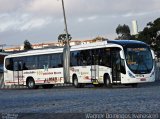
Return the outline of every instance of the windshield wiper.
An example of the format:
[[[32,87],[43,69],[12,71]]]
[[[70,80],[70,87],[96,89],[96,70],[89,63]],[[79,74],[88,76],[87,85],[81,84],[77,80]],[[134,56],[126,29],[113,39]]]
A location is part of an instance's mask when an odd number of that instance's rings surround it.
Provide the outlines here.
[[[148,73],[149,71],[149,69],[144,61],[143,56],[142,55],[138,55],[138,67],[137,65],[136,74],[138,71],[139,65],[141,64],[145,66],[147,70]]]
[[[144,61],[143,64],[146,68],[148,73],[149,73],[149,69]]]
[[[138,69],[140,64],[140,56],[138,54],[138,58],[137,56],[138,60],[137,64],[138,64],[136,71],[135,69],[135,73],[138,73]]]

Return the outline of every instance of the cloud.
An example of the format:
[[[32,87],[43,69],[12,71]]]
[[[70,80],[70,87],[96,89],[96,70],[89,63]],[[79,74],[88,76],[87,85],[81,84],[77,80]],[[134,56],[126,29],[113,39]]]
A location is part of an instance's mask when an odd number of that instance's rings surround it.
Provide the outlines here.
[[[0,0],[0,14],[8,13],[23,12],[25,7],[29,4],[28,3],[32,1],[33,0]]]
[[[23,25],[19,27],[19,30],[23,31],[26,30],[31,30],[35,29],[42,28],[51,22],[52,18],[47,18],[43,19],[41,18],[37,18],[35,19],[31,19],[26,22],[23,24],[21,24]]]
[[[133,17],[137,16],[135,17],[142,16],[147,16],[151,14],[157,14],[155,13],[159,14],[160,12],[160,10],[155,10],[157,11],[152,11],[140,12],[136,13],[132,12],[127,13],[122,15],[122,17],[132,17],[135,16]]]
[[[40,28],[50,23],[51,23],[52,19],[51,17],[41,18],[35,17],[28,14],[17,15],[13,14],[1,14],[0,17],[1,21],[0,19],[0,32],[4,32],[8,30],[20,30],[18,31],[32,30],[38,28]]]
[[[146,12],[159,10],[160,6],[160,1],[158,0],[121,0],[123,1],[115,0],[86,0],[67,0],[66,12],[71,16],[77,17],[75,16],[83,16],[85,17],[94,15],[103,16],[119,15],[123,15],[131,12],[135,13],[142,12],[146,11]]]
[[[82,18],[78,18],[77,22],[78,20],[78,22],[82,22],[86,19]]]
[[[90,0],[64,0],[66,11],[69,15],[79,16],[88,15],[89,13],[90,17],[92,15],[106,15],[121,14],[125,14],[128,12],[136,12],[134,13],[141,11],[154,11],[159,9],[160,7],[160,1],[158,0],[121,0],[123,1],[115,0]],[[0,13],[11,12],[27,12],[31,14],[51,15],[57,15],[62,13],[62,11],[61,0],[11,0],[0,0]]]
[[[79,18],[78,19],[77,21],[80,22],[91,21],[96,20],[97,16],[92,16],[88,17],[85,17],[81,18],[83,17]]]
[[[91,16],[86,19],[90,20],[94,20],[98,17],[96,16]]]
[[[84,38],[88,38],[88,37],[92,38],[97,35],[104,34],[107,36],[115,36],[115,30],[118,24],[125,24],[130,25],[132,20],[135,19],[137,20],[141,29],[149,22],[160,16],[160,0],[64,0],[67,20],[69,32],[72,34],[73,38],[77,38],[79,39]],[[47,39],[57,39],[58,34],[62,33],[64,30],[64,24],[62,10],[61,0],[0,0],[0,36],[3,41],[10,43],[10,40],[14,39],[14,40],[27,38],[31,40],[39,42],[45,40],[47,43]]]
[[[137,14],[140,12],[147,12],[159,10],[160,6],[160,1],[158,0],[125,0],[121,1],[117,0],[91,0],[64,0],[67,17],[74,18],[93,16],[115,16],[122,15],[126,16],[130,14],[131,15]],[[30,14],[43,17],[47,16],[51,16],[55,18],[56,19],[60,19],[62,16],[62,11],[61,0],[12,0],[12,3],[11,0],[0,0],[0,13],[9,13]]]
[[[52,15],[50,14],[54,15],[58,15],[59,14],[62,7],[61,6],[61,1],[55,0],[33,0],[29,2],[25,9],[26,9],[26,12],[29,12],[34,14],[49,15],[47,14]]]

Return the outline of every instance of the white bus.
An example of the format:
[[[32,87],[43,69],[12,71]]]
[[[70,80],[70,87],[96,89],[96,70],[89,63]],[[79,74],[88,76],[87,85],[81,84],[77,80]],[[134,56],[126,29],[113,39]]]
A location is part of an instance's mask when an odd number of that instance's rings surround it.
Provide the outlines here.
[[[142,42],[133,40],[109,40],[107,41],[99,42],[87,44],[72,46],[70,50],[70,82],[76,87],[82,87],[87,84],[92,84],[96,86],[100,86],[105,85],[106,87],[110,87],[113,85],[121,84],[128,85],[132,85],[134,88],[138,83],[153,82],[155,81],[154,53],[149,47],[148,45]],[[5,57],[4,77],[5,85],[25,85],[30,89],[34,88],[38,88],[40,85],[44,88],[51,88],[55,84],[64,84],[63,71],[63,48],[58,48],[56,49],[52,49],[34,50],[21,53],[13,54]]]

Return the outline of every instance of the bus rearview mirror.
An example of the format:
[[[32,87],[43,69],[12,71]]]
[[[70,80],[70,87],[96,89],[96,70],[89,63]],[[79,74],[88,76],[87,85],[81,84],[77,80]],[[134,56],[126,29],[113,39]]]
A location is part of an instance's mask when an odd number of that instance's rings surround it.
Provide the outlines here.
[[[153,59],[155,59],[155,55],[153,50],[151,50],[152,55]]]
[[[125,59],[125,57],[123,51],[121,49],[120,54],[121,59]]]

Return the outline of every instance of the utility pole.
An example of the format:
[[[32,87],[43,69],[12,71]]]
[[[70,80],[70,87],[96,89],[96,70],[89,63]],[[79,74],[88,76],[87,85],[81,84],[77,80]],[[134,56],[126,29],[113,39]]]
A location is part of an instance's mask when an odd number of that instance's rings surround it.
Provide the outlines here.
[[[3,49],[1,49],[3,53],[3,51],[4,46],[6,46],[6,44],[0,44],[0,47]]]
[[[70,83],[70,50],[69,37],[67,25],[66,16],[65,12],[64,1],[62,0],[62,4],[63,14],[64,19],[65,31],[66,36],[65,39],[64,43],[63,56],[63,65],[64,79],[64,83]]]

